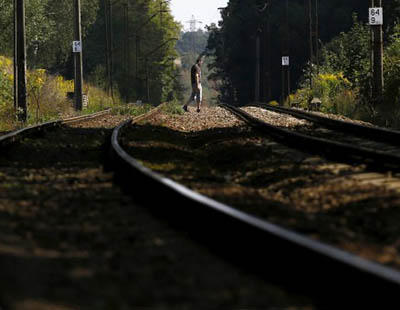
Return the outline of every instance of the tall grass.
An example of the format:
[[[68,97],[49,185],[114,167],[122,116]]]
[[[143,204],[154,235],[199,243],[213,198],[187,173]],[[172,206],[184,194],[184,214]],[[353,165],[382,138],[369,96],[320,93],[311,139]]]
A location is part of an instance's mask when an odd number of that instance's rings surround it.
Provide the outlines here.
[[[84,84],[84,92],[88,97],[88,107],[80,112],[76,112],[73,107],[73,100],[68,98],[68,93],[73,93],[74,89],[74,81],[70,80],[66,80],[61,76],[50,75],[43,69],[27,70],[27,105],[28,119],[26,123],[21,123],[16,120],[16,114],[14,109],[13,94],[13,67],[12,60],[4,56],[0,56],[0,132],[8,131],[28,125],[36,124],[64,117],[91,113],[106,109],[114,105],[111,99],[103,90],[88,84]],[[115,96],[114,103],[119,104],[120,100],[118,96]]]

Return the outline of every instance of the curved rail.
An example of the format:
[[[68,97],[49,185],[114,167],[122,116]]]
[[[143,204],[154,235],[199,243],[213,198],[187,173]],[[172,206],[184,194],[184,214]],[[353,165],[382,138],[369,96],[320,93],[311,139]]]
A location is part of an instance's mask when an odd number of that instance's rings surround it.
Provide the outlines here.
[[[295,117],[307,120],[338,131],[347,132],[372,139],[380,142],[384,142],[396,145],[400,145],[400,131],[384,128],[373,126],[366,126],[361,124],[340,120],[332,119],[312,113],[304,111],[281,107],[277,107],[267,104],[257,103],[249,105],[263,108],[274,112],[287,114]]]
[[[106,110],[102,111],[91,114],[75,117],[53,121],[48,122],[37,125],[29,126],[9,133],[4,135],[0,136],[0,147],[6,146],[16,142],[20,139],[43,131],[61,126],[63,124],[68,124],[87,120],[102,116],[111,113],[111,108]]]
[[[400,293],[400,272],[369,261],[263,220],[201,195],[145,167],[129,155],[118,142],[118,137],[121,130],[135,119],[120,124],[113,132],[111,139],[111,151],[116,179],[135,199],[144,203],[157,215],[167,219],[176,226],[185,229],[195,239],[205,243],[213,250],[236,263],[266,278],[313,296],[327,309],[334,308],[340,305],[369,306],[392,302],[399,304],[398,293]]]
[[[239,108],[224,104],[222,106],[248,123],[252,126],[266,133],[282,143],[290,146],[301,147],[307,146],[307,150],[324,155],[330,158],[342,158],[353,161],[366,161],[378,167],[384,167],[392,169],[400,169],[400,155],[379,150],[364,147],[353,144],[345,143],[322,138],[315,137],[285,129],[280,128],[266,123],[252,116]]]

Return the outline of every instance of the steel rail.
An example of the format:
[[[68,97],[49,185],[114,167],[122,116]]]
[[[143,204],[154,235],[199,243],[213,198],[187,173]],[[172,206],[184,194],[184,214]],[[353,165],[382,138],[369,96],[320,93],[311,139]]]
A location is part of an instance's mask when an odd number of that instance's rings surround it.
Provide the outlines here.
[[[62,123],[64,124],[77,123],[75,122],[85,121],[99,117],[111,113],[111,110],[113,109],[108,109],[101,111],[86,115],[85,115],[74,117],[69,118],[61,120]]]
[[[340,158],[353,161],[365,161],[368,163],[378,167],[384,167],[392,169],[400,169],[400,155],[396,154],[355,145],[307,135],[274,126],[266,123],[252,116],[246,112],[238,108],[225,104],[220,105],[253,126],[284,144],[292,147],[295,146],[307,146],[307,150],[322,154],[327,157],[335,159]]]
[[[111,108],[106,110],[86,115],[85,115],[52,121],[36,125],[30,126],[17,130],[11,132],[4,135],[0,136],[0,147],[4,147],[16,142],[25,137],[47,130],[57,128],[64,124],[69,124],[83,121],[91,119],[105,115],[111,112]]]
[[[203,242],[212,250],[244,268],[253,272],[269,281],[275,282],[298,292],[313,296],[324,309],[335,309],[339,306],[379,306],[383,303],[399,305],[400,281],[400,272],[362,258],[318,241],[312,239],[240,211],[202,195],[145,167],[127,153],[119,143],[119,132],[136,119],[120,123],[112,133],[110,150],[116,181],[135,199],[146,206],[157,216],[168,219],[169,223],[188,232],[195,240]]]
[[[288,108],[280,107],[276,107],[268,104],[258,103],[253,103],[248,106],[254,106],[263,108],[274,112],[288,114],[298,118],[304,119],[321,125],[322,126],[344,132],[365,137],[376,140],[376,141],[389,143],[395,145],[400,145],[400,131],[380,127],[372,126],[367,126],[342,120],[338,120],[314,114],[309,112]]]

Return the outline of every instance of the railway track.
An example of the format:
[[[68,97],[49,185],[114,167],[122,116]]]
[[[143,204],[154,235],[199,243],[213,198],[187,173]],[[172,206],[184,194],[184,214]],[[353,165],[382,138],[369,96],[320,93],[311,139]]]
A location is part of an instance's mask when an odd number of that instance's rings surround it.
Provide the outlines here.
[[[143,187],[152,193],[158,193],[155,198],[136,192],[132,194],[138,199],[144,199],[156,215],[166,218],[178,227],[190,232],[193,238],[205,243],[218,253],[260,276],[276,281],[293,289],[303,291],[317,299],[326,309],[340,306],[377,306],[391,302],[397,303],[397,295],[400,290],[400,275],[398,271],[370,261],[294,232],[236,209],[192,191],[188,188],[148,169],[127,153],[119,142],[119,134],[130,122],[125,122],[114,130],[111,142],[114,166],[120,184],[129,184],[128,180],[139,180]],[[382,152],[373,153],[373,150],[358,149],[343,143],[331,143],[319,138],[312,138],[312,142],[306,142],[315,149],[338,148],[347,152],[351,151],[355,153],[351,156],[359,157],[367,155],[369,160],[382,160]],[[280,141],[298,143],[299,138],[304,147],[306,137],[297,135],[288,139],[288,132],[268,126],[232,107],[228,107],[229,110],[255,124],[257,128],[267,131]],[[159,197],[169,202],[169,208],[158,201]],[[396,165],[396,161],[391,157],[391,164]],[[128,185],[126,190],[131,191]]]
[[[329,118],[315,113],[294,109],[275,106],[260,103],[258,104],[251,104],[251,106],[261,107],[270,111],[291,115],[297,118],[304,119],[326,128],[331,128],[331,129],[355,136],[367,137],[370,142],[372,140],[398,146],[400,143],[400,132],[393,130],[379,127],[363,125],[363,124],[336,119]]]
[[[63,125],[77,123],[97,118],[111,113],[111,108],[106,110],[102,111],[88,115],[84,115],[75,117],[68,118],[60,120],[52,121],[37,125],[31,126],[26,127],[0,136],[0,147],[4,147],[10,145],[19,141],[24,138],[38,134],[39,134],[47,130],[58,128]]]
[[[304,148],[315,153],[322,154],[328,158],[345,160],[351,162],[364,162],[374,169],[383,169],[387,170],[398,171],[400,167],[400,159],[398,141],[399,133],[394,131],[333,120],[322,117],[279,108],[267,107],[271,111],[288,114],[308,120],[321,126],[317,128],[313,126],[291,130],[270,125],[238,108],[228,105],[223,105],[228,109],[257,128],[280,142],[290,146]],[[369,138],[360,138],[371,136],[380,142],[371,141]],[[330,130],[326,128],[334,128]],[[266,108],[263,104],[262,107]]]
[[[271,280],[291,290],[312,296],[323,309],[336,308],[340,306],[380,306],[387,303],[393,305],[398,303],[397,295],[400,289],[400,272],[363,259],[357,256],[309,238],[238,210],[194,192],[184,186],[146,168],[128,154],[118,141],[119,133],[133,121],[129,120],[119,125],[113,132],[111,140],[111,166],[115,169],[116,179],[136,200],[151,208],[156,215],[167,219],[177,227],[186,231],[195,239],[205,244],[218,254],[265,279]],[[61,125],[59,121],[8,135],[0,138],[0,146],[8,146],[24,137]],[[140,191],[132,191],[132,180],[140,184]],[[160,196],[164,202],[168,200],[168,208],[159,202]],[[152,113],[133,120],[136,122],[150,116]],[[75,119],[70,122],[82,121],[84,119]]]
[[[0,307],[5,310],[58,309],[109,309],[111,304],[113,309],[148,307],[153,308],[206,308],[211,304],[227,305],[231,308],[252,305],[268,309],[290,307],[297,310],[314,309],[308,299],[268,283],[245,273],[211,254],[187,238],[185,234],[177,233],[162,221],[155,220],[145,209],[114,186],[112,174],[103,172],[102,160],[104,141],[111,134],[110,130],[125,117],[112,115],[105,115],[92,120],[87,120],[61,127],[57,125],[24,131],[24,136],[15,136],[0,146],[0,274]],[[126,185],[143,193],[144,179],[130,179]]]

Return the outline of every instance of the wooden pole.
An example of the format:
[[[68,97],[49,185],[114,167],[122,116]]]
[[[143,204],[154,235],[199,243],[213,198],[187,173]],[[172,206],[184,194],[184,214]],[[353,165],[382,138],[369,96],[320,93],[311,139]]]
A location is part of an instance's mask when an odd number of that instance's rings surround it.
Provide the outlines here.
[[[309,44],[310,64],[310,87],[312,90],[313,86],[313,63],[314,59],[313,42],[313,36],[312,32],[313,32],[312,13],[312,5],[311,0],[308,0],[308,17],[309,37]]]
[[[112,5],[111,0],[108,0],[108,6],[109,20],[108,18],[109,24],[109,48],[110,56],[109,54],[110,68],[110,88],[112,101],[114,104],[114,93],[113,88],[114,90],[113,76],[114,72],[113,55],[114,44],[113,43],[113,27],[112,14],[113,16],[112,9]]]
[[[267,55],[268,53],[267,60],[267,87],[267,91],[268,101],[270,101],[272,96],[272,87],[271,82],[272,84],[271,67],[271,44],[272,46],[271,37],[271,24],[270,20],[271,16],[271,11],[270,4],[267,8],[267,13],[268,17],[267,22]]]
[[[110,97],[110,83],[111,79],[110,70],[110,64],[109,57],[110,53],[109,48],[109,23],[108,18],[109,20],[108,8],[108,4],[107,0],[103,0],[104,8],[104,13],[105,33],[105,50],[106,70],[106,92]]]
[[[320,69],[319,56],[319,0],[315,0],[315,53],[317,70],[317,74],[319,74]]]
[[[74,53],[75,73],[74,93],[75,101],[75,107],[78,111],[82,110],[82,96],[83,76],[82,55],[82,51],[77,51]],[[74,12],[75,12],[74,16],[75,20],[74,27],[74,40],[79,41],[82,49],[81,30],[81,19],[80,0],[75,0],[74,5]]]
[[[259,32],[257,29],[255,49],[256,49],[256,57],[255,76],[255,95],[254,100],[255,102],[259,102],[260,96],[260,37]]]
[[[289,98],[290,92],[290,55],[289,40],[290,42],[289,33],[289,2],[290,1],[286,0],[285,8],[286,12],[285,23],[285,32],[283,40],[282,55],[282,56],[286,56],[289,57],[289,64],[285,65],[284,66],[282,62],[282,94],[281,105],[283,105],[285,101]]]
[[[13,60],[14,86],[14,109],[15,113],[16,113],[18,105],[18,71],[17,60],[18,56],[17,49],[18,44],[17,25],[17,0],[14,0],[13,16],[14,30],[14,56]]]
[[[16,0],[17,31],[17,37],[16,41],[17,45],[17,62],[16,66],[17,72],[17,116],[19,121],[26,122],[27,118],[27,91],[26,84],[27,86],[26,73],[26,49],[25,26],[25,0]]]
[[[383,68],[383,28],[381,24],[372,26],[374,34],[374,57],[373,55],[374,61],[374,100],[376,104],[381,104],[383,100],[383,89],[384,85]],[[377,0],[376,4],[378,7],[382,7],[382,0]]]

